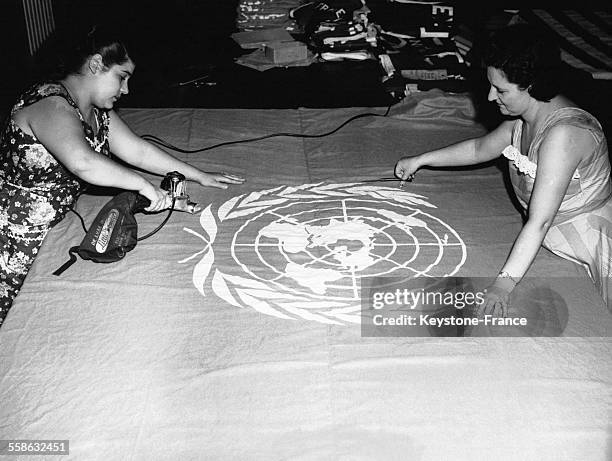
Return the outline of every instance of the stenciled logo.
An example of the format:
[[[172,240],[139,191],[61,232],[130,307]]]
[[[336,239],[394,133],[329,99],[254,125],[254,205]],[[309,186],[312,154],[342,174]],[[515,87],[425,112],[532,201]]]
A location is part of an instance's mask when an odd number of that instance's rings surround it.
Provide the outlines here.
[[[356,183],[334,184],[319,183],[297,186],[282,186],[235,197],[224,203],[215,212],[210,205],[199,215],[203,234],[187,228],[183,229],[205,241],[204,249],[179,262],[185,263],[201,256],[193,271],[193,283],[202,295],[208,296],[212,293],[234,306],[254,309],[262,313],[285,319],[299,318],[329,324],[360,323],[361,283],[367,278],[391,276],[409,279],[417,277],[443,277],[455,274],[466,261],[466,246],[458,234],[449,225],[426,211],[437,208],[423,196],[393,188]]]

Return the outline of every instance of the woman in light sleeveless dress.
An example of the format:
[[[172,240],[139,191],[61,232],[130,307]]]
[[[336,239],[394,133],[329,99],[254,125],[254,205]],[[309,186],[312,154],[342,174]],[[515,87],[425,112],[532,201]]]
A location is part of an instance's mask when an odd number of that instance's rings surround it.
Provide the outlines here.
[[[542,126],[525,154],[520,153],[520,142],[522,131],[522,120],[517,120],[514,127],[512,144],[503,150],[503,154],[511,160],[510,176],[514,191],[522,207],[527,211],[537,173],[538,150],[550,131],[556,126],[564,124],[586,130],[593,139],[594,148],[584,156],[574,173],[553,222],[544,239],[543,246],[559,256],[577,263],[584,267],[596,285],[608,307],[612,311],[612,291],[610,284],[612,253],[612,185],[610,181],[610,165],[606,140],[601,125],[592,115],[579,108],[569,107],[559,109],[551,114]]]
[[[596,285],[608,309],[612,311],[612,290],[610,286],[612,235],[612,210],[609,157],[607,143],[601,126],[595,118],[561,94],[562,65],[558,46],[540,31],[526,24],[515,24],[494,32],[487,43],[484,60],[490,85],[488,100],[497,104],[501,113],[507,118],[497,128],[483,136],[415,156],[403,157],[396,163],[395,174],[402,180],[412,179],[419,168],[426,166],[462,166],[490,161],[502,154],[509,159],[511,183],[527,218],[506,260],[494,282],[488,289],[481,312],[507,314],[509,294],[526,273],[542,245],[562,257],[582,265]]]

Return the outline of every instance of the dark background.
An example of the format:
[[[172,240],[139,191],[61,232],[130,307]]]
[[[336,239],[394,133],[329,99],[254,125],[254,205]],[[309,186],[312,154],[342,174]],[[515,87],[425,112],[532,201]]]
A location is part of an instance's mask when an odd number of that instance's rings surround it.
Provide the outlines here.
[[[53,0],[53,8],[57,32],[86,29],[93,24],[109,22],[120,26],[129,45],[130,54],[136,63],[136,72],[130,82],[130,93],[119,102],[124,107],[232,107],[255,108],[349,107],[386,106],[395,100],[381,83],[383,72],[378,61],[318,63],[307,67],[277,68],[262,72],[234,64],[234,59],[245,52],[229,36],[237,30],[235,24],[238,0],[179,0],[162,2],[137,0]],[[29,57],[21,0],[8,0],[0,3],[0,53],[2,65],[0,92],[0,110],[4,118],[19,93],[29,84],[37,80],[41,62],[53,62],[52,45],[43,46],[39,56]],[[558,2],[517,1],[457,2],[455,6],[455,25],[462,24],[474,33],[475,49],[489,30],[503,25],[509,18],[504,8],[540,7],[561,8]],[[610,82],[594,81],[586,72],[570,69],[566,92],[586,109],[591,111],[609,127],[611,118],[609,108]],[[482,70],[473,65],[465,88],[481,99],[486,97],[487,84]],[[180,84],[195,78],[202,78],[200,86]],[[595,2],[593,8],[607,7],[607,2]]]

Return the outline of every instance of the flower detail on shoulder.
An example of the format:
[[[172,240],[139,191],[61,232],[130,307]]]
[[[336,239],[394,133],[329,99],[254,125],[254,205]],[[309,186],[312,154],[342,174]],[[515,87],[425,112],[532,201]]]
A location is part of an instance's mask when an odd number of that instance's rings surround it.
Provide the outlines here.
[[[537,164],[528,159],[528,157],[521,154],[519,150],[513,145],[509,145],[501,152],[505,157],[512,161],[518,170],[522,173],[534,178],[536,177]]]
[[[504,156],[514,163],[514,164],[519,171],[520,172],[529,176],[535,180],[537,168],[537,164],[529,159],[527,156],[521,154],[519,150],[513,145],[509,145],[501,152]],[[576,170],[572,178],[573,179],[579,179],[580,177],[579,172]]]

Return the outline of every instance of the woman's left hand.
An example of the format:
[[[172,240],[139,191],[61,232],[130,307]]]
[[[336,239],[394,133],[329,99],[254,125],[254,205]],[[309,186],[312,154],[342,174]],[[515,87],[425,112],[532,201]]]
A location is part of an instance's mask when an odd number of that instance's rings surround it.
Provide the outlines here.
[[[507,317],[508,313],[510,294],[516,285],[516,283],[510,278],[499,277],[485,290],[486,294],[483,301],[479,307],[478,312],[478,316],[481,317],[486,314],[492,315],[501,314],[502,317]]]
[[[479,308],[478,313],[478,317],[482,317],[486,314],[495,316],[500,313],[502,317],[507,317],[508,308],[510,291],[496,286],[494,284],[486,289],[486,294],[483,302]]]
[[[233,184],[237,185],[245,183],[245,178],[235,175],[227,173],[203,173],[198,179],[198,181],[201,185],[209,187],[214,187],[223,189],[227,189],[229,185]]]

